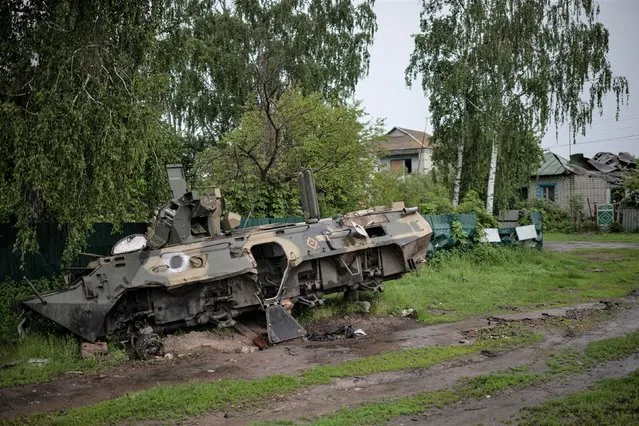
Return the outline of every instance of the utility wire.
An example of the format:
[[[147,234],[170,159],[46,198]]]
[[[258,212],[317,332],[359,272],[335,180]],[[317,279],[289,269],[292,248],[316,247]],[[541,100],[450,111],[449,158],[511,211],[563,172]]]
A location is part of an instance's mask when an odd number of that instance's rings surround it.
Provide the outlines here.
[[[545,148],[559,147],[573,145],[578,145],[605,142],[619,140],[635,138],[639,137],[639,134],[631,134],[633,135],[629,135],[611,138],[602,139],[582,142],[577,142],[570,144],[558,144],[545,146]]]

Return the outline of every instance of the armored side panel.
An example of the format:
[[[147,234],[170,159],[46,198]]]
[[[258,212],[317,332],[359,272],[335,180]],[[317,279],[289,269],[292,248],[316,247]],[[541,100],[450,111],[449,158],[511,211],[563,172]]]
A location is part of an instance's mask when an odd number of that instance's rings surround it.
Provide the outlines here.
[[[238,223],[238,217],[226,214],[221,227],[213,233],[207,231],[211,213],[223,209],[219,193],[200,198],[194,193],[186,193],[165,206],[159,214],[148,245],[140,244],[137,251],[103,257],[91,263],[87,273],[73,280],[67,289],[22,301],[22,306],[49,318],[85,339],[92,341],[110,335],[131,340],[142,357],[161,348],[156,335],[179,327],[212,324],[222,327],[233,326],[236,317],[246,311],[261,310],[266,312],[270,342],[275,343],[303,335],[304,331],[287,310],[297,303],[312,307],[321,306],[325,294],[358,290],[381,290],[383,281],[396,278],[424,263],[432,231],[427,221],[413,208],[403,208],[403,203],[389,207],[353,212],[337,218],[320,219],[311,172],[300,177],[305,206],[306,223],[282,224],[232,230]],[[178,212],[187,219],[175,220]],[[182,190],[179,184],[174,194]]]

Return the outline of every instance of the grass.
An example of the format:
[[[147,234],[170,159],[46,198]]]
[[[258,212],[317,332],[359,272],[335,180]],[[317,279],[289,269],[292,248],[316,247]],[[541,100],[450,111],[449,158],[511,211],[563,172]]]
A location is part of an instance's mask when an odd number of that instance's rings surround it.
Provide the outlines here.
[[[558,353],[552,354],[549,358],[547,375],[554,377],[581,373],[589,369],[598,364],[610,361],[622,359],[635,353],[639,352],[639,331],[635,331],[620,337],[610,338],[591,342],[586,347],[584,352],[569,349]]]
[[[522,368],[498,374],[483,375],[470,379],[461,380],[453,389],[422,393],[412,396],[365,404],[355,407],[345,407],[331,414],[310,421],[295,422],[287,421],[262,423],[269,425],[289,425],[309,423],[316,426],[367,425],[377,425],[384,424],[398,417],[422,413],[436,407],[442,407],[466,399],[484,397],[508,389],[522,388],[542,381],[543,377]]]
[[[503,329],[500,333],[510,337],[496,340],[488,339],[469,345],[431,347],[394,351],[362,358],[334,365],[321,366],[303,371],[296,375],[274,375],[250,381],[225,379],[214,383],[194,382],[177,385],[164,385],[112,399],[93,405],[71,409],[67,413],[50,416],[38,415],[28,418],[15,419],[15,423],[94,424],[99,423],[108,424],[146,419],[177,419],[202,414],[211,410],[216,410],[256,403],[274,395],[288,394],[308,386],[330,383],[333,378],[357,376],[395,370],[425,368],[441,362],[458,359],[478,353],[484,350],[496,351],[513,349],[539,340],[541,335],[509,327]]]
[[[67,336],[63,336],[36,334],[31,334],[17,344],[10,344],[0,345],[0,365],[17,362],[17,365],[0,369],[0,388],[10,386],[47,381],[63,373],[71,371],[96,372],[105,370],[128,359],[127,354],[121,349],[110,347],[110,355],[102,360],[90,359],[84,359],[80,357],[77,338]]]
[[[544,241],[559,241],[563,242],[576,241],[599,242],[616,242],[635,243],[639,243],[639,233],[586,233],[576,234],[554,233],[544,233]]]
[[[607,250],[584,250],[577,252],[561,253],[511,248],[477,247],[467,252],[442,252],[426,268],[395,281],[386,283],[384,293],[373,302],[373,313],[396,314],[404,309],[411,308],[416,310],[419,321],[429,324],[457,321],[469,317],[507,311],[515,307],[529,308],[566,305],[589,300],[624,296],[639,288],[639,250],[629,249]]]
[[[362,300],[371,301],[373,314],[397,314],[407,308],[414,308],[421,322],[431,324],[455,321],[470,317],[508,311],[514,307],[533,309],[541,306],[564,305],[590,300],[623,296],[639,288],[639,250],[629,249],[605,250],[594,249],[568,253],[557,253],[525,249],[478,246],[474,250],[442,252],[427,266],[416,273],[406,275],[402,279],[385,283],[386,291],[381,294],[361,294]],[[46,365],[24,363],[16,367],[0,369],[0,387],[50,380],[67,371],[94,371],[122,361],[117,350],[115,359],[100,363],[79,359],[77,341],[72,338],[35,334],[25,341],[0,345],[0,364],[37,358],[50,359]],[[339,294],[327,299],[326,306],[318,310],[302,310],[299,317],[303,325],[327,317],[362,311],[358,304],[344,302]]]
[[[639,369],[627,377],[619,379],[611,379],[600,382],[586,391],[573,394],[565,398],[548,402],[533,408],[525,408],[523,416],[519,420],[519,424],[528,425],[553,425],[568,424],[591,425],[622,425],[639,424]]]
[[[411,396],[365,404],[355,407],[346,407],[328,415],[304,423],[323,426],[384,424],[397,417],[423,413],[434,407],[439,407],[468,399],[484,398],[509,389],[521,389],[568,375],[580,373],[600,363],[625,358],[639,351],[639,332],[633,332],[621,337],[601,340],[589,343],[584,352],[564,351],[549,359],[547,372],[541,374],[532,372],[524,366],[503,373],[483,375],[470,379],[462,379],[451,389],[433,392],[426,392]],[[538,408],[532,409],[525,419],[528,424],[627,424],[636,423],[639,416],[639,373],[635,372],[631,377],[620,381],[607,381],[585,394],[546,404]],[[272,422],[268,424],[299,424],[295,422]],[[583,409],[592,401],[593,407]],[[616,383],[621,383],[618,389],[613,389]],[[619,410],[619,415],[615,414],[615,409]]]

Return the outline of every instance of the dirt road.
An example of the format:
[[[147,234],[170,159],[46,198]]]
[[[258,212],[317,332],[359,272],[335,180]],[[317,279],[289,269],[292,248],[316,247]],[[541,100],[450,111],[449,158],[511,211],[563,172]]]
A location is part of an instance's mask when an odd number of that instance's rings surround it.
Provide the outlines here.
[[[639,244],[635,243],[604,242],[573,241],[544,241],[544,248],[548,250],[561,252],[582,249],[625,249],[623,248],[635,249],[639,249]]]
[[[532,372],[543,372],[546,367],[546,360],[549,350],[582,349],[591,341],[622,335],[639,329],[639,304],[616,312],[589,332],[578,337],[572,337],[563,333],[549,333],[540,344],[492,357],[477,355],[465,360],[442,364],[427,369],[376,374],[370,376],[340,379],[328,385],[312,387],[297,394],[282,398],[275,398],[255,409],[237,412],[217,412],[185,422],[188,425],[204,425],[209,424],[242,425],[255,421],[272,420],[290,420],[325,415],[341,408],[379,400],[447,389],[454,385],[459,379],[503,371],[509,368],[530,365]],[[519,413],[519,409],[527,403],[536,404],[549,398],[584,389],[591,384],[604,378],[624,376],[639,368],[639,356],[634,356],[621,362],[609,363],[585,374],[571,378],[560,385],[553,382],[518,392],[496,397],[489,402],[475,401],[465,404],[455,404],[437,412],[428,412],[422,416],[398,419],[391,424],[437,423],[448,424],[490,424],[507,422]],[[547,316],[538,311],[530,314],[525,313],[503,316],[503,320],[512,321],[541,319]],[[545,314],[562,316],[567,311],[545,312]],[[593,306],[580,306],[579,308],[587,309]],[[458,327],[459,332],[465,327]]]
[[[607,309],[608,305],[600,303],[591,303],[568,308],[545,309],[532,312],[522,312],[485,318],[476,318],[454,323],[431,326],[423,326],[408,318],[384,318],[365,316],[353,316],[318,325],[317,331],[334,327],[339,323],[349,323],[368,332],[364,338],[344,339],[327,342],[295,342],[252,353],[223,353],[204,350],[186,357],[151,363],[132,363],[115,368],[106,374],[79,375],[71,374],[49,383],[0,389],[0,418],[8,418],[38,412],[52,412],[94,403],[133,391],[144,389],[160,384],[185,382],[191,380],[216,381],[222,378],[242,378],[251,379],[271,374],[289,374],[318,365],[329,364],[396,349],[440,345],[455,345],[472,343],[472,332],[505,321],[540,321],[546,318]],[[227,424],[243,424],[255,420],[278,419],[295,419],[301,412],[308,416],[325,414],[338,408],[378,399],[446,388],[461,377],[469,377],[531,362],[542,357],[549,347],[584,345],[591,340],[623,334],[639,328],[639,307],[633,298],[631,308],[617,310],[595,330],[582,337],[572,337],[556,334],[548,334],[544,341],[534,346],[494,357],[477,356],[423,370],[395,372],[336,380],[329,385],[311,387],[298,394],[270,401],[258,412],[214,412],[204,417],[189,420],[188,424],[207,424],[223,422]]]

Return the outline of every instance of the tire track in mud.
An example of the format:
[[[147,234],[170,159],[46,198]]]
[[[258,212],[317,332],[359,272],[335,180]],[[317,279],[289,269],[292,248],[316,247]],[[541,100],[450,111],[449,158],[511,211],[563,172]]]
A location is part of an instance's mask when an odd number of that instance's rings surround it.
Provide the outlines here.
[[[594,368],[584,373],[532,386],[521,390],[504,392],[494,397],[478,400],[460,402],[440,409],[433,409],[421,415],[399,417],[387,425],[401,426],[406,424],[417,425],[440,425],[481,424],[486,425],[507,424],[514,425],[523,407],[537,405],[551,399],[563,398],[572,393],[584,391],[594,384],[604,379],[612,379],[626,377],[639,368],[639,355],[636,354],[622,360],[612,361]]]
[[[412,396],[419,393],[438,391],[450,388],[462,378],[500,372],[511,368],[529,365],[532,371],[542,373],[546,370],[547,352],[565,349],[583,350],[589,342],[611,337],[617,337],[639,329],[639,306],[635,304],[628,308],[619,310],[609,319],[598,324],[596,328],[581,336],[575,337],[549,333],[543,341],[532,346],[488,357],[479,355],[460,361],[444,363],[426,369],[388,372],[361,377],[346,378],[334,380],[331,384],[310,387],[295,394],[268,400],[257,407],[240,411],[212,412],[207,415],[181,422],[184,425],[203,425],[210,424],[241,425],[256,421],[275,420],[294,420],[304,416],[306,419],[329,414],[341,408],[398,397]],[[639,357],[633,357],[624,361],[627,365],[620,369],[621,374],[639,368]],[[603,369],[601,375],[594,376],[593,382],[607,376],[608,371],[615,378],[618,361]],[[529,319],[535,315],[522,313],[502,317],[514,320]],[[577,377],[574,383],[591,383],[582,378]],[[498,405],[501,399],[498,397],[491,402]],[[587,377],[592,371],[581,376]],[[412,422],[412,417],[404,422]],[[465,424],[462,419],[457,424]],[[470,422],[474,424],[471,415]]]
[[[213,352],[200,353],[192,357],[154,363],[133,363],[112,369],[107,374],[59,379],[53,382],[0,389],[0,419],[42,412],[52,412],[92,404],[160,384],[180,383],[192,380],[216,381],[222,378],[254,379],[272,374],[290,374],[319,365],[333,364],[391,350],[439,345],[459,345],[460,340],[469,339],[465,331],[492,328],[486,318],[475,318],[453,323],[425,326],[408,319],[370,317],[355,319],[354,323],[378,331],[363,338],[347,339],[321,343],[299,341],[248,354],[233,354]],[[330,412],[340,406],[339,392],[348,394],[343,398],[353,404],[366,401],[385,394],[374,389],[390,392],[417,393],[428,389],[418,384],[428,379],[432,372],[440,371],[443,382],[454,368],[458,368],[461,375],[482,374],[490,364],[496,369],[507,368],[508,359],[514,364],[528,362],[538,351],[564,341],[563,337],[550,335],[536,348],[520,350],[494,359],[477,356],[463,362],[449,363],[433,367],[426,372],[394,372],[336,381],[331,385],[309,388],[294,396],[303,401],[303,395],[309,395],[310,400],[337,398],[337,402],[325,404]],[[496,321],[536,321],[551,317],[563,317],[577,310],[593,311],[606,309],[608,304],[590,303],[574,306],[495,316],[491,316],[493,327]],[[602,336],[606,337],[621,334],[627,329],[628,321],[613,319],[625,313],[621,310],[603,325]],[[578,339],[571,339],[577,345]],[[615,324],[607,327],[608,322]]]

